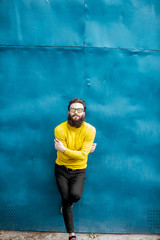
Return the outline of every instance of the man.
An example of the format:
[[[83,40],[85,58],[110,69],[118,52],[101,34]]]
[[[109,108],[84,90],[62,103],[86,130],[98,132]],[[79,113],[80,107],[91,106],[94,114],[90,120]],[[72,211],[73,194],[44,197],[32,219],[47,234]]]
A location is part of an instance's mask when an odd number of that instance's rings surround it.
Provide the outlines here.
[[[95,128],[91,125],[85,122],[85,116],[86,106],[84,101],[78,98],[76,98],[69,102],[68,111],[68,121],[62,123],[55,128],[55,137],[54,141],[57,152],[57,157],[55,167],[55,173],[57,185],[61,195],[62,201],[62,211],[66,229],[69,234],[69,240],[76,240],[76,237],[74,228],[72,207],[74,203],[80,200],[82,193],[84,185],[85,175],[85,169],[87,165],[88,154],[94,151],[96,147],[96,144],[93,144],[96,132]]]

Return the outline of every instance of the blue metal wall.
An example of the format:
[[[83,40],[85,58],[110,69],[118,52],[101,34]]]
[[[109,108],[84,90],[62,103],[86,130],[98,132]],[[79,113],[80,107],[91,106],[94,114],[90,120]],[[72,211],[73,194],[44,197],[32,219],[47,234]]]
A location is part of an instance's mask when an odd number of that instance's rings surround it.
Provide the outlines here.
[[[86,121],[94,125],[97,130],[96,142],[98,143],[96,152],[89,156],[84,193],[80,202],[74,206],[76,231],[85,232],[114,233],[160,233],[160,105],[160,2],[155,0],[131,0],[127,1],[117,0],[112,1],[106,0],[62,0],[20,0],[0,0],[0,107],[0,209],[0,229],[55,231],[65,231],[63,220],[59,212],[61,203],[54,176],[54,163],[56,156],[53,143],[54,136],[53,131],[55,126],[66,120],[68,101],[75,97],[83,98],[87,104],[87,110]]]

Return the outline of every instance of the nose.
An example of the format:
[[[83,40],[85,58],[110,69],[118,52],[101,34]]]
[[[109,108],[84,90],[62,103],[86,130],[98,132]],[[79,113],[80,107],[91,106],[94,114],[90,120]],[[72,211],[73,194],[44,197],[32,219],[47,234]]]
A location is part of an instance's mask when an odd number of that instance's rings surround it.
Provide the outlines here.
[[[72,115],[75,116],[79,116],[78,112],[74,111],[76,112]]]
[[[75,111],[74,116],[78,116],[78,115]]]

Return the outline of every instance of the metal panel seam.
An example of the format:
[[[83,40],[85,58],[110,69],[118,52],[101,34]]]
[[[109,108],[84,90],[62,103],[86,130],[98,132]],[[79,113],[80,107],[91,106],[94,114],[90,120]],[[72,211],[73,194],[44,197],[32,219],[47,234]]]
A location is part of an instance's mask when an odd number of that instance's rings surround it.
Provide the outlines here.
[[[160,52],[160,49],[150,49],[134,48],[121,48],[105,47],[98,47],[82,46],[59,46],[43,45],[1,45],[0,43],[0,47],[29,47],[27,48],[31,47],[34,48],[32,47],[39,48],[78,48],[93,49],[106,49],[121,50],[137,51],[153,51]]]

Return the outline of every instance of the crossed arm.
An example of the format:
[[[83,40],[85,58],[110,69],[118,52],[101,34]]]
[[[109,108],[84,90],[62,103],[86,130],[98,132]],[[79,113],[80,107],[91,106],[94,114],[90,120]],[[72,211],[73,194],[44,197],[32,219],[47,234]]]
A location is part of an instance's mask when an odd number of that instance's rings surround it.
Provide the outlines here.
[[[60,151],[64,153],[66,149],[61,141],[56,138],[54,139],[55,149]],[[89,153],[93,153],[95,151],[97,144],[98,143],[93,143],[91,149]]]
[[[85,159],[88,154],[94,152],[96,147],[96,143],[93,143],[95,136],[95,132],[89,131],[88,132],[86,135],[84,142],[83,142],[81,150],[78,151],[69,149],[66,143],[65,137],[62,131],[61,130],[56,128],[55,131],[55,140],[54,138],[55,149],[62,153],[63,155],[64,153],[63,157],[68,158],[66,157],[77,159],[81,159],[81,160]]]

